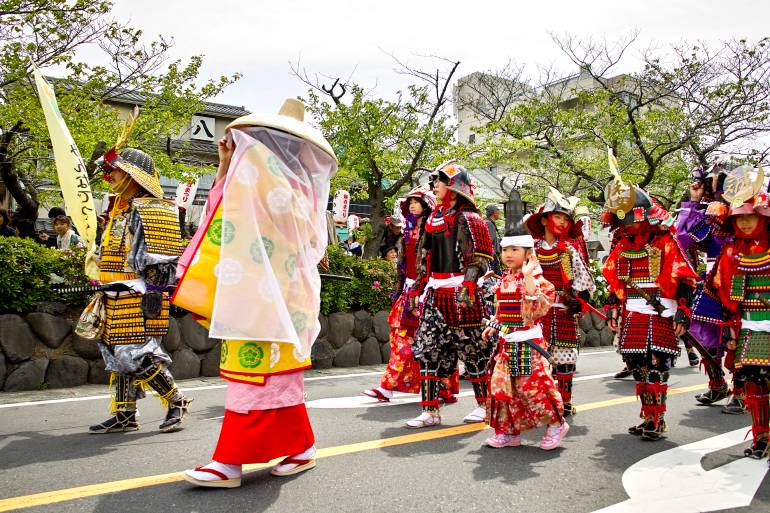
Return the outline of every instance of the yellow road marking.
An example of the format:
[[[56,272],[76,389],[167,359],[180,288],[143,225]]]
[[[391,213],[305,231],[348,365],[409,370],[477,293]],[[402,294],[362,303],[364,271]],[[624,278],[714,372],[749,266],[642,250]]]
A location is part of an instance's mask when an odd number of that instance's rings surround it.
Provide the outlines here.
[[[83,498],[178,482],[182,480],[180,472],[169,473],[88,485],[9,498],[0,500],[0,513],[15,510],[63,502]],[[486,428],[484,423],[476,423],[426,431],[421,431],[405,435],[338,446],[319,449],[315,458],[319,459],[400,445],[425,441],[480,431]],[[576,405],[577,409],[582,412],[590,410],[637,402],[636,396],[625,397]],[[669,389],[668,394],[673,395],[691,392],[707,388],[706,383],[691,386]],[[270,467],[281,459],[277,459],[270,463],[244,465],[244,473]]]

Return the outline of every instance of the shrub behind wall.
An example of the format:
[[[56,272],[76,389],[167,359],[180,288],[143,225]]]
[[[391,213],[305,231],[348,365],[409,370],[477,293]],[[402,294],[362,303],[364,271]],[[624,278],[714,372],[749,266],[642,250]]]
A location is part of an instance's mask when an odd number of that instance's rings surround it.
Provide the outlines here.
[[[55,275],[72,284],[84,284],[88,280],[84,273],[84,261],[85,251],[81,249],[71,251],[64,251],[48,248],[32,240],[13,237],[0,237],[0,313],[27,313],[33,311],[35,306],[42,301],[61,301],[73,306],[84,303],[87,298],[84,294],[68,295],[63,297],[55,293],[51,287],[51,276]]]
[[[394,264],[381,259],[362,259],[348,255],[338,246],[331,245],[327,250],[331,274],[348,276],[353,277],[352,281],[323,281],[321,293],[321,312],[325,315],[337,312],[343,312],[359,310],[366,310],[372,313],[383,310],[390,310],[392,300],[390,294],[394,292],[397,285],[397,274]]]

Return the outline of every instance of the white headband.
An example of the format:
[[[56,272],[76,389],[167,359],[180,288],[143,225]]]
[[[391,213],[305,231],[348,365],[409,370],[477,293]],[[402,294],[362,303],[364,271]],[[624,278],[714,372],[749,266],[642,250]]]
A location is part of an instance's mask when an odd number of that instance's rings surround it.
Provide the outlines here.
[[[534,248],[534,238],[530,235],[520,235],[518,236],[505,236],[502,238],[500,243],[502,248],[513,246],[521,247],[526,248]]]

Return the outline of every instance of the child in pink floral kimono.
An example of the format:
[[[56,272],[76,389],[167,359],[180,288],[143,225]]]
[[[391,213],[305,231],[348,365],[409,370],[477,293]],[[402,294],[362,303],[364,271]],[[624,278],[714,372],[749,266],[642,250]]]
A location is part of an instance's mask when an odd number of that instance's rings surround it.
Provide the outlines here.
[[[534,242],[530,235],[518,234],[524,230],[514,230],[501,239],[501,259],[506,268],[496,291],[496,314],[482,334],[484,340],[496,340],[498,344],[487,406],[486,421],[495,431],[495,435],[485,441],[488,446],[498,448],[520,446],[522,432],[543,425],[547,426],[546,433],[539,445],[544,450],[555,449],[569,430],[569,424],[563,420],[563,402],[551,374],[547,360],[530,344],[546,347],[538,320],[547,313],[555,299],[555,287],[544,278],[533,248]]]

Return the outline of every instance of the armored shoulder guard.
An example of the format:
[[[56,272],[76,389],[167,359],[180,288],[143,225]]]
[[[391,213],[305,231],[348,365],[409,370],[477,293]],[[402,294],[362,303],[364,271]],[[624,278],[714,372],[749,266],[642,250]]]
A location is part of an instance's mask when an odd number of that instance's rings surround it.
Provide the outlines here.
[[[491,260],[494,256],[494,248],[486,222],[482,219],[480,215],[475,212],[463,212],[462,214],[467,222],[473,245],[473,254],[481,256]]]

